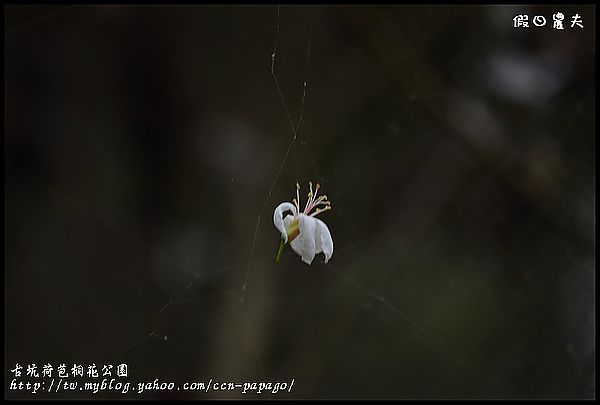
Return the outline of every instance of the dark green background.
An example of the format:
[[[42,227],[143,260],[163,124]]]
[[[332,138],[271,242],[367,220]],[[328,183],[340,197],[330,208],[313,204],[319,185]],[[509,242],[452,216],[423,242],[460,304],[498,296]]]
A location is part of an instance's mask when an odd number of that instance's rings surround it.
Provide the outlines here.
[[[476,6],[281,7],[276,70],[292,117],[298,120],[304,80],[307,88],[302,127],[268,196],[293,135],[270,70],[277,20],[277,7],[141,6],[11,6],[5,9],[6,289],[6,388],[15,364],[129,364],[131,381],[296,381],[292,393],[263,398],[587,398],[595,397],[595,247],[595,9],[591,6],[530,7]],[[320,181],[334,208],[321,216],[334,235],[335,253],[327,266],[320,255],[309,268],[287,247],[281,263],[274,263],[280,238],[271,221],[274,206],[293,197],[296,182]],[[558,10],[566,14],[564,32],[551,27],[514,29],[511,20],[516,14],[543,15],[550,21]],[[240,393],[148,393],[145,398],[236,398]],[[120,397],[113,393],[38,394],[42,397]],[[582,15],[584,29],[569,27],[574,13]],[[5,390],[8,398],[31,397]]]

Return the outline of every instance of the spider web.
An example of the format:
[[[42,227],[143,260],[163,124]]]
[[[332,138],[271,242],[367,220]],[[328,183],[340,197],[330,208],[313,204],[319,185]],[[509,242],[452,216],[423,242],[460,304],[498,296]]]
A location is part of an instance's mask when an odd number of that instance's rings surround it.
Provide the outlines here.
[[[212,180],[198,218],[213,216],[216,220],[207,222],[210,238],[187,227],[182,235],[176,224],[163,230],[174,242],[164,242],[164,235],[147,234],[129,217],[113,220],[83,198],[73,198],[60,187],[49,185],[17,167],[7,167],[19,179],[13,189],[24,182],[43,190],[66,213],[70,221],[87,221],[102,233],[101,240],[118,239],[115,248],[135,252],[132,266],[119,262],[123,276],[110,275],[111,291],[131,287],[130,309],[101,304],[102,314],[113,313],[124,320],[112,323],[104,320],[94,346],[84,353],[93,362],[128,363],[131,375],[144,381],[236,381],[296,381],[293,392],[275,397],[349,397],[398,395],[397,384],[411,392],[436,392],[435,384],[424,382],[434,377],[445,381],[444,386],[452,385],[454,373],[469,377],[475,386],[490,387],[489,376],[470,360],[461,341],[450,342],[427,324],[439,317],[414,308],[415,297],[402,297],[399,292],[410,294],[410,283],[428,283],[435,288],[436,281],[418,276],[416,267],[409,262],[388,270],[376,255],[412,247],[417,236],[405,237],[401,247],[369,237],[373,232],[354,222],[360,202],[383,198],[385,188],[367,188],[366,166],[376,164],[373,158],[399,134],[396,122],[364,140],[351,140],[339,149],[359,151],[343,154],[337,172],[323,168],[319,156],[335,155],[336,148],[317,135],[326,129],[309,119],[323,93],[310,79],[309,68],[324,70],[311,59],[311,51],[325,38],[314,35],[312,18],[300,18],[286,25],[286,16],[302,13],[300,8],[274,9],[274,45],[265,65],[275,97],[270,112],[286,124],[268,129],[279,133],[270,146],[260,142],[248,146],[256,156],[245,156],[248,167],[260,164],[259,159],[268,155],[281,156],[279,161],[263,167],[264,178],[255,179],[235,171]],[[298,180],[306,191],[306,181],[320,182],[330,195],[334,209],[323,218],[332,231],[336,248],[331,263],[325,264],[319,256],[309,268],[287,247],[280,263],[274,264],[279,235],[271,224],[271,211],[278,202],[290,200]],[[420,195],[419,187],[435,170],[435,161],[460,152],[442,145],[432,152],[418,182],[407,183],[410,191]],[[428,375],[416,379],[421,383],[414,391],[396,380],[408,374],[401,361],[432,364]],[[158,392],[145,392],[146,397],[219,398],[255,397],[234,392]],[[381,191],[377,198],[358,193],[359,202],[344,210],[351,189]],[[408,95],[394,107],[404,112],[414,110],[414,98]],[[353,364],[377,368],[381,363],[389,375],[353,370]],[[342,387],[342,382],[356,373],[360,374],[360,386]],[[233,207],[244,211],[244,220],[226,219]],[[420,218],[435,217],[438,207],[432,205],[421,208],[433,213],[428,216],[414,208]],[[14,34],[31,26],[27,22],[7,31]],[[139,261],[155,267],[154,274],[145,273]],[[236,232],[224,232],[217,227],[221,220]],[[296,65],[305,66],[302,79],[288,72],[297,72]],[[12,262],[16,267],[25,259],[13,256]],[[56,353],[56,362],[70,361]],[[337,383],[327,386],[332,375]],[[282,39],[283,31],[287,33],[287,44]],[[412,157],[399,153],[399,159]]]
[[[252,244],[243,282],[240,290],[232,289],[216,293],[196,294],[188,299],[189,293],[197,283],[207,283],[212,286],[216,285],[204,279],[220,272],[238,269],[242,265],[213,269],[197,273],[174,298],[169,300],[160,310],[160,315],[152,330],[118,353],[116,359],[137,348],[143,342],[153,339],[166,344],[170,342],[168,334],[160,329],[166,316],[172,308],[182,304],[206,301],[207,298],[225,296],[231,299],[234,306],[237,299],[240,303],[239,308],[242,320],[242,340],[251,342],[246,351],[250,353],[250,362],[254,364],[253,372],[247,375],[248,369],[243,370],[245,378],[251,381],[266,377],[265,369],[260,352],[266,349],[257,349],[256,336],[254,328],[249,320],[252,316],[250,306],[246,301],[248,285],[253,267],[273,258],[271,257],[255,260],[256,243],[262,223],[263,216],[272,199],[273,192],[277,186],[293,149],[294,154],[296,179],[300,178],[298,174],[298,150],[297,145],[304,117],[304,109],[307,96],[308,78],[302,82],[302,93],[297,121],[295,123],[279,81],[277,70],[277,59],[279,39],[281,27],[281,11],[278,5],[275,41],[271,58],[270,72],[284,111],[289,126],[290,138],[282,159],[256,219],[256,224],[252,238]],[[343,281],[354,287],[367,298],[399,318],[420,334],[446,350],[454,350],[442,339],[408,316],[383,296],[366,287],[347,275],[331,264],[319,263],[338,276]],[[359,233],[353,229],[356,239],[336,251],[336,256],[354,248],[361,243]],[[307,76],[310,59],[312,28],[308,22],[309,30],[306,51],[306,66]],[[232,362],[225,362],[221,373],[225,376],[237,371]],[[196,351],[194,346],[175,342],[174,346],[187,351]],[[300,303],[305,299],[305,292],[299,297],[295,297],[291,300]],[[321,297],[326,291],[316,294],[317,300]],[[344,188],[340,188],[336,195],[341,196]],[[457,357],[459,364],[466,360],[461,357]],[[349,226],[353,226],[351,220],[346,216]],[[283,299],[276,303],[285,303],[289,299]],[[273,306],[272,302],[261,304]],[[290,256],[289,248],[285,256]],[[260,307],[257,311],[265,310]]]

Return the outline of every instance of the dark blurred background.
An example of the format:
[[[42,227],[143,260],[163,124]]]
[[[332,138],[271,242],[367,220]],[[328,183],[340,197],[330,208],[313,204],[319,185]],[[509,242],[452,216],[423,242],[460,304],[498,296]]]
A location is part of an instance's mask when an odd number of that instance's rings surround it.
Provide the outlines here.
[[[293,136],[270,70],[278,18],[276,6],[128,6],[10,6],[5,9],[6,291],[5,397],[30,398],[29,394],[7,390],[16,364],[128,364],[130,381],[295,381],[292,393],[261,394],[267,398],[595,398],[595,209],[595,10],[593,6],[377,6],[281,7],[276,70],[291,115],[296,122],[303,106],[303,123],[269,198],[269,192]],[[309,268],[287,246],[281,263],[274,263],[280,238],[271,221],[274,207],[294,197],[296,179],[301,182],[304,202],[307,181],[320,182],[334,209],[320,216],[334,235],[335,253],[327,265],[320,254]],[[127,398],[238,398],[240,392],[178,392],[128,394]],[[116,392],[37,394],[37,398],[120,398]],[[513,29],[514,15],[529,14],[530,28]],[[565,31],[552,29],[552,13],[563,12]],[[538,14],[549,20],[545,27],[533,27],[531,19]],[[570,27],[573,14],[581,15],[584,28]],[[301,103],[304,80],[307,84],[307,99]]]

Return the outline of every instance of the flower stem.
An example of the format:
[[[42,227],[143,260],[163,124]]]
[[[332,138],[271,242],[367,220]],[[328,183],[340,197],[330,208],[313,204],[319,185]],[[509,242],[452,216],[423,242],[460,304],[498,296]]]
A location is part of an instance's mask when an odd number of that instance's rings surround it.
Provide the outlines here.
[[[279,262],[281,256],[283,251],[284,245],[285,247],[285,242],[283,238],[281,238],[281,240],[279,250],[276,259],[276,263]]]

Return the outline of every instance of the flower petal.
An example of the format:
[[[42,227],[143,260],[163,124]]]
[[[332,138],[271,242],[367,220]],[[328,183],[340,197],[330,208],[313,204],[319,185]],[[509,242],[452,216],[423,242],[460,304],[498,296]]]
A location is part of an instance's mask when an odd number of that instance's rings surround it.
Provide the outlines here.
[[[288,202],[284,202],[274,209],[273,221],[275,226],[280,233],[286,244],[288,240],[287,232],[283,217],[283,213],[287,211],[292,211],[293,215],[296,216],[297,212],[296,208],[293,204]]]
[[[316,242],[317,252],[318,253],[322,251],[325,256],[325,263],[327,263],[331,257],[334,249],[332,237],[330,232],[326,224],[322,221],[316,218],[314,218],[316,226],[315,233],[315,238]]]
[[[287,230],[292,222],[293,222],[293,215],[287,214],[289,215],[286,215],[283,221],[286,229]]]
[[[316,236],[316,222],[314,217],[308,216],[303,214],[299,214],[299,235],[291,243],[291,247],[297,254],[301,256],[303,261],[307,264],[311,264],[316,253],[315,234]]]

